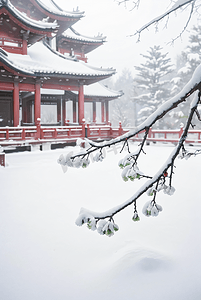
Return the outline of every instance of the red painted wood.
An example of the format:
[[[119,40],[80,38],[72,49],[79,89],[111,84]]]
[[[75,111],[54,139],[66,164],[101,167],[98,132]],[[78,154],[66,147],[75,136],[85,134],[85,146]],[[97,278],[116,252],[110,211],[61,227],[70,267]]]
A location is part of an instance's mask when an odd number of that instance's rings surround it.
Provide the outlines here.
[[[19,82],[19,87],[20,91],[24,91],[35,92],[35,85],[34,84],[22,83],[24,82],[20,83]]]
[[[67,83],[62,85],[58,84],[53,84],[43,83],[42,86],[42,88],[49,89],[67,90],[74,91],[79,91],[79,87],[78,86],[70,85]]]
[[[33,143],[34,140],[45,140],[49,139],[50,141],[56,139],[63,139],[67,141],[70,137],[71,141],[74,137],[75,141],[79,137],[85,137],[86,131],[87,129],[87,137],[90,139],[95,140],[99,138],[105,139],[108,138],[113,138],[117,137],[121,134],[128,132],[128,130],[123,130],[123,129],[120,123],[119,128],[111,128],[111,126],[92,126],[88,124],[87,127],[84,122],[81,126],[60,126],[56,128],[54,127],[41,127],[40,123],[38,123],[37,126],[29,127],[11,127],[7,128],[1,127],[0,132],[1,141],[8,141],[8,145],[12,145],[11,140],[18,141],[25,140],[28,142]],[[158,142],[163,142],[178,143],[179,139],[180,130],[153,130],[151,135],[148,136],[147,141]],[[200,137],[201,131],[191,131],[188,133],[196,135],[194,138],[187,138],[186,143],[201,143]],[[131,139],[134,141],[142,141],[144,131]],[[177,136],[167,137],[170,134],[178,135]],[[160,134],[160,137],[152,137],[158,134]]]
[[[13,83],[1,82],[0,83],[0,90],[12,91],[14,88],[14,84]]]
[[[16,24],[27,31],[30,31],[34,33],[38,34],[42,36],[44,35],[44,36],[46,35],[50,37],[51,37],[51,32],[46,30],[40,30],[34,29],[27,24],[27,26],[21,22],[20,21],[19,19],[15,18],[15,16],[13,16],[4,6],[1,10],[1,13],[4,13],[9,16],[10,19]],[[53,29],[52,31],[54,31]]]
[[[1,62],[0,61],[0,66],[3,66],[3,68],[13,75],[14,75],[18,76],[19,74],[19,73],[10,68]]]
[[[0,165],[5,167],[5,153],[0,153]]]
[[[24,38],[23,40],[22,47],[22,53],[23,55],[27,55],[27,42]]]

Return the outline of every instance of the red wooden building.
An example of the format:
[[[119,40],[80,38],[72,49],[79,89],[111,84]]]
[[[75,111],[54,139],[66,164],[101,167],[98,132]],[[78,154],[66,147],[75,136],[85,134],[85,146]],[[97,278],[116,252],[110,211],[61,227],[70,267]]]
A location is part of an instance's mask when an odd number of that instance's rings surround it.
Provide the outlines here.
[[[86,54],[92,51],[103,44],[105,42],[106,38],[101,35],[99,35],[95,37],[90,37],[84,36],[79,33],[71,26],[65,32],[60,35],[59,34],[56,38],[57,42],[57,48],[59,52],[63,54],[67,53],[71,55],[75,54],[77,58],[86,62],[87,62],[87,59]]]
[[[86,54],[100,46],[105,42],[105,37],[99,36],[92,38],[81,35],[74,28],[74,24],[84,17],[83,12],[76,11],[68,12],[63,10],[52,0],[0,0],[0,147],[20,147],[32,144],[40,145],[44,143],[50,144],[55,143],[66,143],[70,141],[74,141],[79,137],[87,137],[91,139],[107,139],[114,138],[125,132],[121,127],[114,129],[109,122],[109,102],[121,96],[120,92],[112,91],[99,83],[103,79],[110,77],[115,73],[114,69],[95,68],[88,65]],[[182,131],[149,131],[148,141],[177,142]],[[41,125],[41,108],[43,104],[50,104],[56,106],[57,117],[56,124]],[[201,142],[201,131],[191,131],[192,138],[187,139],[187,143]],[[91,106],[91,124],[85,124],[85,103]],[[101,113],[100,124],[97,124],[97,105]],[[0,164],[5,164],[5,158],[0,153]],[[139,142],[142,138],[140,134],[133,139]],[[71,117],[68,113],[69,105],[70,105]]]
[[[105,37],[99,36],[94,38],[84,37],[71,27],[83,17],[83,12],[76,11],[70,12],[63,11],[53,0],[48,0],[48,7],[43,0],[0,0],[0,37],[0,127],[15,127],[31,125],[37,126],[40,122],[41,116],[41,105],[47,103],[55,104],[57,107],[57,125],[61,126],[69,125],[66,112],[67,102],[72,104],[72,116],[71,123],[81,125],[84,121],[84,102],[91,103],[93,113],[92,122],[96,124],[96,105],[98,101],[101,105],[101,123],[107,124],[109,121],[109,101],[120,97],[121,93],[114,92],[99,84],[98,82],[111,76],[115,73],[115,69],[109,69],[95,68],[88,65],[86,55],[88,53],[104,43]],[[8,139],[9,134],[4,136],[0,136],[0,140]]]

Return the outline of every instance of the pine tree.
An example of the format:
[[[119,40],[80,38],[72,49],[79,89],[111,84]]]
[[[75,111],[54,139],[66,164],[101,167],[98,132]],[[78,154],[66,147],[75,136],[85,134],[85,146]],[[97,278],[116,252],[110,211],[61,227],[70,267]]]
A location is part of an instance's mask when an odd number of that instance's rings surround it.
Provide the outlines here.
[[[187,47],[186,48],[177,59],[177,67],[176,84],[175,88],[173,90],[174,93],[178,91],[189,81],[193,74],[193,73],[198,65],[200,64],[201,60],[201,26],[197,25],[199,26],[193,26],[189,38],[189,42]],[[173,78],[173,81],[175,81],[175,78]]]
[[[185,50],[177,57],[176,70],[175,75],[171,81],[173,85],[171,95],[173,96],[177,94],[185,85],[189,81],[193,74],[196,68],[201,62],[201,26],[199,25],[193,27],[190,33],[189,39],[189,43]],[[186,119],[188,114],[189,108],[189,102],[187,103],[182,103],[178,108],[171,112],[171,116],[174,121],[176,127],[178,128],[179,123],[183,123],[184,119]],[[195,120],[196,126],[200,126],[199,122]]]
[[[134,101],[136,101],[141,108],[138,114],[139,115],[138,122],[139,123],[143,122],[147,117],[155,111],[157,107],[168,99],[169,95],[168,89],[169,85],[169,80],[166,80],[167,75],[172,72],[171,58],[167,58],[168,53],[161,53],[162,48],[159,46],[150,47],[147,55],[142,55],[142,57],[147,60],[139,66],[135,67],[138,72],[137,76],[135,80],[137,84],[137,88],[140,92],[140,96],[134,97]],[[163,120],[163,125],[161,122],[160,126],[165,127],[165,120]]]

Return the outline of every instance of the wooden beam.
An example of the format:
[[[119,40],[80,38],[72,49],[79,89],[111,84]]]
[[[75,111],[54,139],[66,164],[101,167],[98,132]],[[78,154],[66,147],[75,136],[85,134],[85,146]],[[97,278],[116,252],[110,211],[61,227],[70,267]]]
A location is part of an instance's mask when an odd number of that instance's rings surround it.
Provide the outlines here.
[[[67,90],[74,91],[79,91],[79,87],[78,86],[70,85],[66,83],[66,86],[64,83],[63,85],[59,84],[54,84],[42,83],[42,88],[49,89]]]
[[[0,90],[3,91],[3,90],[10,91],[14,90],[14,84],[11,82],[7,83],[9,82],[0,82]]]
[[[19,87],[20,91],[24,91],[35,92],[35,85],[34,84],[24,83],[19,83]]]

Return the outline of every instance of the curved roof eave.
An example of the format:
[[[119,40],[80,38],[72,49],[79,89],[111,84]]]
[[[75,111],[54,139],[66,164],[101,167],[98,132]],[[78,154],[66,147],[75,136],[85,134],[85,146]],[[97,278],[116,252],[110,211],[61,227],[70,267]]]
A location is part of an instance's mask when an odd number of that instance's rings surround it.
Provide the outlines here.
[[[102,84],[98,82],[93,84],[92,84],[85,87],[84,94],[87,97],[97,97],[104,98],[115,99],[121,97],[123,94],[123,92],[115,91]]]
[[[102,43],[106,41],[106,37],[101,35],[101,36],[94,37],[90,37],[83,35],[79,34],[72,26],[66,30],[61,36],[64,37],[68,38],[72,40],[79,40],[83,42],[98,43]],[[68,33],[69,30],[71,30],[72,34]]]
[[[55,16],[63,17],[74,18],[80,19],[81,18],[84,16],[84,12],[70,12],[63,10],[57,5],[55,1],[49,1],[49,3],[51,6],[51,7],[47,5],[42,1],[40,0],[34,0],[38,5],[39,6],[44,10],[49,13]]]
[[[20,20],[19,21],[27,27],[36,30],[50,31],[54,31],[58,29],[59,28],[57,23],[56,22],[52,23],[50,23],[42,21],[36,21],[30,18],[25,14],[21,12],[14,7],[9,0],[6,2],[8,3],[1,3],[0,6],[0,10],[4,8],[15,18]]]
[[[96,78],[100,80],[109,77],[115,73],[115,70],[111,69],[103,69],[93,68],[89,66],[82,62],[69,59],[64,56],[63,57],[53,52],[42,43],[38,42],[32,46],[28,50],[28,55],[23,55],[19,54],[9,53],[4,50],[0,51],[0,61],[16,72],[24,75],[35,76],[44,76],[68,78],[87,79],[96,79]]]

